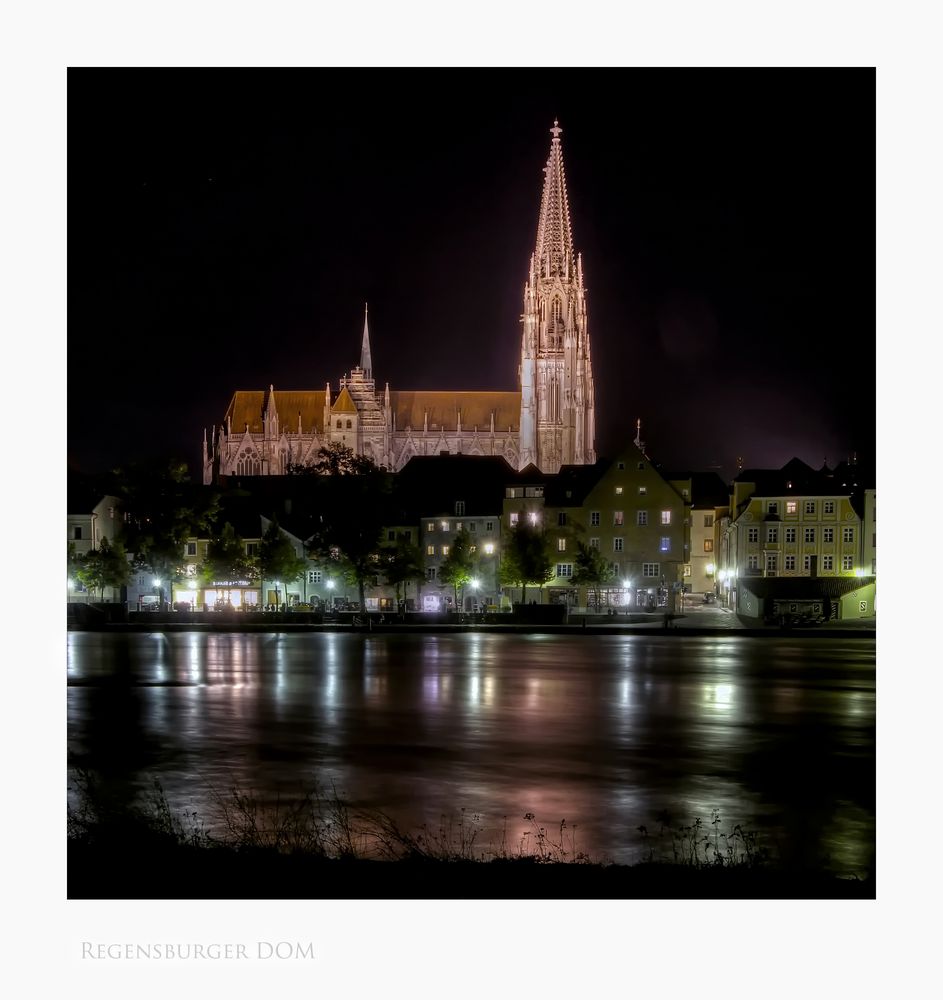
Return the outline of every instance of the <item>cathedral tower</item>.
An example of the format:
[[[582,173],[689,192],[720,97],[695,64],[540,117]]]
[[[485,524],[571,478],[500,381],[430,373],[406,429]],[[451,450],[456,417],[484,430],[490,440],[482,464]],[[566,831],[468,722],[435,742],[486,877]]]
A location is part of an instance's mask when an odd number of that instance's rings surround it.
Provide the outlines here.
[[[542,471],[554,473],[565,464],[590,464],[596,461],[594,442],[594,393],[581,258],[574,254],[560,138],[561,130],[556,120],[551,131],[553,137],[546,167],[535,250],[531,258],[524,300],[521,366],[520,468],[532,462]]]

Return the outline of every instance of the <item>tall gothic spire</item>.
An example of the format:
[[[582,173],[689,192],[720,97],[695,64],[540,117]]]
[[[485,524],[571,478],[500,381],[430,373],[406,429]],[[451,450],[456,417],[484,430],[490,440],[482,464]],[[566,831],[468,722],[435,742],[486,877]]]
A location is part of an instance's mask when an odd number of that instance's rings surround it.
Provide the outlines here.
[[[368,323],[368,307],[365,302],[365,312],[360,366],[366,379],[372,378],[372,365],[369,336]]]
[[[562,276],[567,277],[571,274],[574,262],[571,230],[560,136],[562,131],[556,119],[550,131],[553,137],[546,167],[538,227],[535,253],[536,269],[540,277]]]

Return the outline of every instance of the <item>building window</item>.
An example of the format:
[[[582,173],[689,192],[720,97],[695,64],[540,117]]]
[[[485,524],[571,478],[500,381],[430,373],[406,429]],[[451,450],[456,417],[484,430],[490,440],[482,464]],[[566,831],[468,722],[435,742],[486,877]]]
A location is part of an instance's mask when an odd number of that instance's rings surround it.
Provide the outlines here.
[[[788,515],[797,513],[797,501],[786,501],[786,514]]]
[[[796,567],[796,557],[793,555],[788,555],[784,557],[784,569],[787,571],[794,571]]]
[[[455,501],[455,509],[454,511],[455,515],[460,516],[464,515],[465,511],[465,505],[464,501]]]
[[[560,537],[557,542],[558,551],[562,552],[566,551],[566,538]]]
[[[621,461],[617,463],[617,469],[621,471],[625,469],[625,463]]]
[[[823,555],[822,560],[823,570],[828,571],[832,571],[834,565],[833,556],[829,555]]]
[[[785,543],[796,543],[796,527],[786,527],[784,531],[785,535]]]
[[[591,537],[589,540],[589,544],[590,548],[598,549],[599,547],[600,539],[597,537]]]
[[[824,514],[829,515],[834,514],[834,501],[830,500],[825,500],[823,506]]]
[[[395,542],[396,535],[395,530],[388,530],[387,535],[387,540],[391,542]]]
[[[767,507],[767,512],[770,514],[778,514],[778,501],[769,501]]]
[[[251,543],[246,543],[246,552],[247,556],[252,557],[256,556],[258,553],[258,544],[250,542]]]
[[[623,551],[623,538],[620,536],[618,536],[613,539],[613,551]]]
[[[769,573],[776,574],[778,558],[776,553],[768,553],[766,556],[766,572]]]
[[[748,569],[758,569],[759,564],[758,560],[758,556],[756,554],[748,555]]]
[[[475,521],[471,521],[468,526],[468,531],[474,533],[477,529],[477,524]]]
[[[846,543],[850,543],[854,541],[854,527],[844,527],[842,532],[843,542]]]
[[[692,568],[690,564],[685,564],[683,567],[683,577],[690,577],[692,574]]]
[[[567,578],[572,576],[572,564],[565,563],[563,564],[557,564],[556,569],[556,576],[562,578]]]
[[[849,571],[853,569],[853,561],[854,557],[850,555],[844,555],[842,558],[842,571]]]
[[[346,421],[346,428],[348,429],[352,429],[352,421],[348,418]]]
[[[516,526],[519,520],[519,516],[518,512],[512,512],[509,516],[509,522],[512,527]]]
[[[449,521],[445,520],[440,522],[440,527],[443,532],[448,532],[450,529]]]
[[[474,554],[477,550],[477,546],[473,544],[469,546],[469,551]]]
[[[318,570],[312,570],[308,572],[308,583],[314,585],[322,583],[322,571]]]
[[[342,429],[342,421],[338,418],[336,425],[337,429]]]
[[[670,551],[670,538],[667,536],[662,536],[660,540],[660,552],[666,553]]]
[[[647,488],[644,486],[639,486],[638,488],[638,492],[640,496],[643,496],[647,494]]]
[[[714,544],[713,539],[704,539],[704,552],[714,552]]]
[[[654,578],[660,575],[659,569],[660,563],[647,563],[643,563],[643,576],[647,578]]]
[[[427,525],[427,531],[431,532],[435,530],[435,526],[434,522],[428,522]]]
[[[806,527],[804,530],[804,542],[810,544],[815,542],[815,527]]]
[[[600,526],[600,518],[601,516],[599,511],[592,511],[590,515],[590,526]]]
[[[822,538],[823,542],[828,543],[832,543],[834,540],[834,529],[830,527],[824,527],[823,530],[823,534]]]
[[[671,510],[662,510],[661,513],[661,524],[666,525],[671,525]]]
[[[815,501],[805,501],[804,512],[807,515],[815,515]]]
[[[644,471],[645,467],[645,466],[644,462],[639,462],[637,465],[637,470],[640,471]]]
[[[564,512],[558,512],[558,526],[566,526],[567,522],[567,514]]]
[[[767,527],[767,543],[778,543],[778,526],[771,525]]]
[[[624,516],[623,511],[615,511],[613,517],[613,526],[622,526],[624,523]]]
[[[443,545],[441,550],[442,552],[442,556],[446,557],[449,555],[450,545]]]
[[[435,545],[428,545],[426,551],[428,556],[435,556]]]
[[[427,580],[432,581],[436,580],[436,567],[428,567],[426,571]]]
[[[494,521],[486,521],[486,532],[493,532],[494,528]]]
[[[643,526],[647,525],[647,511],[641,510],[637,512],[637,526]]]
[[[810,573],[812,564],[812,555],[803,555],[803,570]]]
[[[485,543],[484,547],[484,551],[486,555],[492,555],[494,552],[494,544],[489,542],[490,543]]]
[[[617,577],[620,575],[620,564],[617,562],[612,562],[609,564],[609,568],[612,574]]]
[[[704,514],[703,525],[705,528],[709,528],[713,527],[714,523],[714,514]]]
[[[615,495],[620,496],[623,494],[623,487],[621,486],[616,486],[615,489]]]
[[[748,542],[754,543],[758,542],[758,533],[759,535],[758,527],[750,527],[747,532]]]
[[[82,530],[81,526],[73,526],[73,540],[82,540]]]
[[[186,556],[197,556],[197,542],[187,542],[186,545]]]
[[[538,522],[538,514],[534,511],[530,511],[527,516],[529,523],[534,526],[536,526]]]

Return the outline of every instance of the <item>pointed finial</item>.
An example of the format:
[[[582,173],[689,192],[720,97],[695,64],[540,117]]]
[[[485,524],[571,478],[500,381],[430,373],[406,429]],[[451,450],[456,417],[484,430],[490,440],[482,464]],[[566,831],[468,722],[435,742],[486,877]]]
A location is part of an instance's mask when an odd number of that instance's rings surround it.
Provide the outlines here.
[[[554,118],[554,126],[550,130],[555,142],[559,141],[559,137],[563,130],[559,126],[558,119]]]

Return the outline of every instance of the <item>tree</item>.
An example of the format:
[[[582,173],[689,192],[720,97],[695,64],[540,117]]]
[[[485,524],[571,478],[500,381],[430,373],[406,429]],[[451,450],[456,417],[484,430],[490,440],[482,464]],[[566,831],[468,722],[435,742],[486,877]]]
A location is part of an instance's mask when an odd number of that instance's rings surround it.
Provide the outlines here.
[[[231,523],[227,521],[223,525],[222,530],[211,537],[207,549],[207,554],[200,570],[205,582],[244,579],[251,580],[257,577],[258,571],[253,559],[247,555],[245,542],[235,531]]]
[[[584,586],[593,593],[595,606],[598,611],[600,605],[599,588],[610,583],[614,580],[615,575],[611,567],[598,548],[589,546],[578,539],[573,582],[579,586]]]
[[[189,537],[209,534],[218,510],[219,498],[215,492],[191,483],[185,463],[172,462],[160,467],[132,466],[116,471],[116,491],[121,499],[125,517],[119,539],[132,556],[136,567],[147,568],[160,579],[159,596],[163,602],[163,585],[182,578],[184,544]]]
[[[469,533],[463,528],[456,537],[450,547],[449,552],[439,570],[439,577],[442,582],[453,587],[456,611],[461,608],[464,600],[464,588],[474,574],[476,566],[475,554],[471,550],[471,539]],[[462,604],[459,599],[459,589],[462,589]]]
[[[361,609],[365,608],[365,589],[368,580],[373,579],[381,568],[379,564],[381,532],[384,526],[386,501],[390,491],[388,474],[367,457],[356,455],[348,448],[336,444],[320,450],[315,469],[322,474],[317,484],[317,512],[308,541],[308,553],[328,563],[332,562],[358,587]]]
[[[126,552],[120,542],[110,543],[107,538],[103,538],[98,548],[91,551],[76,559],[76,575],[89,592],[99,590],[100,600],[104,600],[104,591],[106,587],[119,588],[127,584],[130,571]]]
[[[521,603],[526,603],[526,585],[532,584],[541,588],[554,576],[553,557],[548,540],[542,530],[528,520],[522,510],[517,524],[512,528],[503,545],[499,574],[501,583],[507,586],[520,586],[522,593]]]
[[[297,579],[305,572],[306,560],[299,556],[289,539],[282,531],[276,519],[273,518],[263,536],[261,542],[258,563],[259,570],[263,582],[267,579],[284,582],[287,599],[287,585]]]
[[[386,581],[395,588],[398,608],[402,607],[401,587],[407,587],[410,580],[420,581],[424,579],[425,573],[422,553],[418,546],[412,545],[401,536],[391,545],[384,546],[381,553],[381,564]]]

